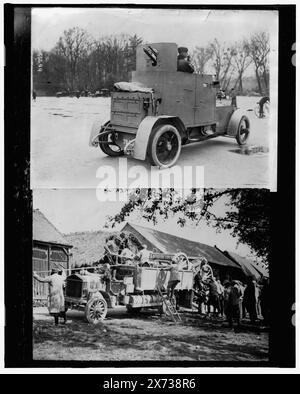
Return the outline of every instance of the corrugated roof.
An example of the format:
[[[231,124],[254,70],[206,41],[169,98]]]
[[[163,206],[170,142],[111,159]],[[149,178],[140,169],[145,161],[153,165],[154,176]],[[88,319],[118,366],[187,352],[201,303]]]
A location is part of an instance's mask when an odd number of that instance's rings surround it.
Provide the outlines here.
[[[215,264],[235,268],[239,268],[241,267],[226,257],[225,255],[215,248],[211,246],[197,242],[156,230],[134,224],[128,223],[122,228],[130,231],[130,227],[131,227],[138,232],[145,238],[150,242],[159,250],[164,253],[176,253],[179,248],[181,252],[185,252],[187,256],[191,258],[197,258],[201,256],[205,257],[209,262]]]
[[[239,264],[244,272],[247,276],[253,276],[257,279],[260,279],[262,275],[263,276],[268,277],[269,275],[267,271],[250,260],[246,259],[247,258],[242,257],[235,253],[230,251],[224,251],[224,254],[233,260],[238,264]]]
[[[48,243],[57,244],[65,246],[72,247],[59,231],[56,228],[44,215],[38,208],[33,211],[33,240]]]

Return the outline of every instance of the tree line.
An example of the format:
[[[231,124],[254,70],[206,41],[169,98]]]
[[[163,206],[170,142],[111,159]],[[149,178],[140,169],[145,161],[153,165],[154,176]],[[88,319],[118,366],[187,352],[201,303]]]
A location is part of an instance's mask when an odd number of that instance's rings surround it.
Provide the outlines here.
[[[142,38],[135,35],[130,36],[126,35],[122,35],[105,37],[95,40],[84,30],[78,27],[74,27],[64,32],[53,49],[49,51],[43,51],[33,50],[33,89],[39,86],[49,92],[57,90],[79,91],[86,90],[93,92],[100,89],[105,88],[111,89],[114,82],[122,80],[128,81],[130,77],[130,72],[135,69],[136,47],[142,42]]]
[[[57,43],[50,51],[40,50],[33,50],[33,89],[43,89],[47,94],[54,94],[57,90],[80,91],[84,90],[94,92],[103,88],[112,89],[114,82],[119,81],[129,81],[131,71],[135,70],[136,54],[136,47],[143,42],[143,38],[136,35],[113,35],[95,40],[85,30],[78,27],[74,27],[63,32]],[[229,46],[225,43],[221,43],[216,39],[204,47],[198,46],[191,51],[191,59],[196,72],[214,74],[219,81],[222,89],[226,91],[233,87],[243,94],[244,90],[243,81],[246,70],[251,66],[257,82],[256,91],[262,95],[267,93],[269,89],[269,55],[270,49],[268,33],[262,32],[251,35],[250,40],[244,40]]]
[[[229,46],[225,43],[221,43],[219,40],[215,39],[210,43],[203,47],[197,46],[192,53],[192,61],[195,67],[196,72],[201,73],[210,73],[215,75],[216,79],[220,81],[220,85],[223,90],[228,91],[229,87],[237,90],[240,94],[244,94],[244,89],[243,82],[246,70],[251,66],[255,76],[257,84],[256,91],[261,95],[267,95],[269,91],[269,56],[270,50],[269,35],[265,32],[260,32],[252,35],[248,40],[244,39]]]

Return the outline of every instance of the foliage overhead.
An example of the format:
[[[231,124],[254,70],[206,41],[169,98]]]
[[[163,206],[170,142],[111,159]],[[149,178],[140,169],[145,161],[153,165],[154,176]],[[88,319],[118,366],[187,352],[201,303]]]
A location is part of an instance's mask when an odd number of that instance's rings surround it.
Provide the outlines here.
[[[193,188],[187,195],[183,196],[177,191],[173,189],[137,189],[132,191],[127,202],[123,206],[118,214],[109,217],[106,226],[114,228],[116,224],[121,223],[128,219],[133,213],[148,221],[157,224],[160,219],[166,220],[172,218],[176,218],[177,224],[182,227],[189,223],[193,223],[197,226],[202,221],[213,227],[218,231],[226,230],[230,231],[231,235],[237,238],[240,243],[247,244],[256,255],[268,263],[270,251],[270,221],[271,199],[270,192],[265,189],[227,189],[223,190],[209,189],[202,191]]]

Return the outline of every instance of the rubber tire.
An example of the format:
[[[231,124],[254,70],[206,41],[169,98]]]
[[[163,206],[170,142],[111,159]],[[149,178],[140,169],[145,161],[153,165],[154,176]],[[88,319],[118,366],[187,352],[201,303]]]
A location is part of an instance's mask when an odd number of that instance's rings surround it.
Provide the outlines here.
[[[237,132],[236,136],[236,140],[239,145],[244,145],[246,144],[250,134],[250,122],[247,116],[242,116],[239,123]],[[241,140],[240,130],[241,128],[241,124],[245,119],[248,131],[248,134],[245,140]]]
[[[124,151],[122,150],[118,152],[112,150],[108,144],[103,144],[99,142],[99,146],[102,151],[107,155],[113,157],[119,157],[124,155]],[[105,140],[103,141],[107,141],[108,137],[109,134],[106,134],[103,139]],[[101,134],[98,136],[101,137]]]
[[[164,124],[156,127],[152,132],[149,139],[147,155],[149,160],[151,164],[157,166],[162,169],[171,167],[175,164],[179,157],[181,150],[182,143],[180,134],[178,130],[172,125],[168,124]],[[175,157],[170,163],[166,164],[161,164],[158,159],[156,153],[156,145],[159,138],[163,133],[167,131],[168,130],[172,130],[177,137],[178,141],[178,150]]]
[[[94,324],[95,325],[104,320],[106,316],[108,307],[107,306],[107,302],[103,299],[105,298],[97,297],[92,297],[87,303],[85,309],[85,315],[86,319],[90,324]],[[96,301],[101,301],[104,307],[104,311],[100,318],[96,320],[91,318],[89,314],[89,312],[91,305]]]

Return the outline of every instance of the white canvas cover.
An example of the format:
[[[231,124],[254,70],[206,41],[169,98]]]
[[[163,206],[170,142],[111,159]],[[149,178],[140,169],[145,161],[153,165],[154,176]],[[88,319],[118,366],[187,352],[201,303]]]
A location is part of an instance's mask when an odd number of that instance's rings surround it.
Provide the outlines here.
[[[114,84],[114,87],[119,91],[136,92],[153,93],[153,89],[151,88],[146,87],[140,83],[136,82],[118,82]]]

